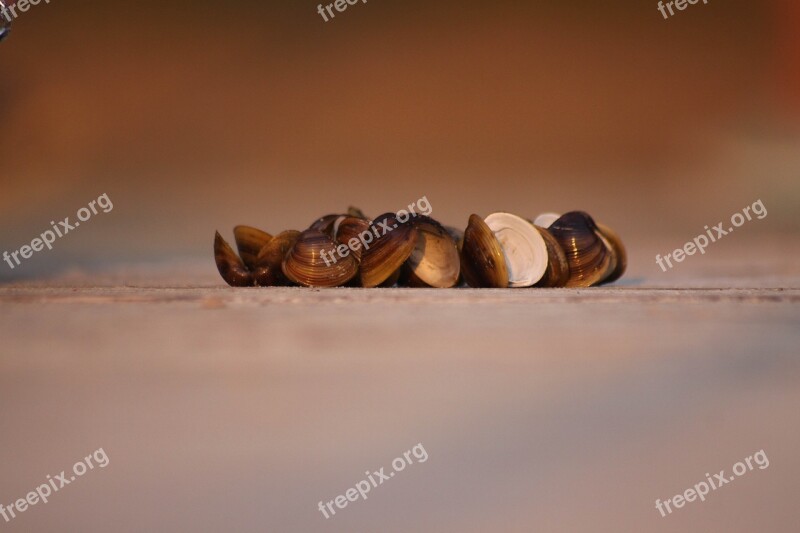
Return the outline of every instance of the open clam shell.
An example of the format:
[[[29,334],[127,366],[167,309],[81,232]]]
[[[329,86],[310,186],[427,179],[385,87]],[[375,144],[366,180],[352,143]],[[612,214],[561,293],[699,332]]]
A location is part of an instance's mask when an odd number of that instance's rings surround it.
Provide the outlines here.
[[[502,248],[508,274],[508,287],[529,287],[540,281],[546,272],[549,260],[547,244],[539,231],[528,221],[518,216],[508,213],[501,212],[491,214],[484,219],[487,226],[491,229]]]
[[[234,234],[235,240],[239,253],[239,255],[246,266],[251,270],[255,265],[256,259],[260,251],[272,238],[270,234],[256,228],[248,226],[241,225],[234,227]]]
[[[566,287],[587,287],[597,284],[609,276],[615,267],[613,252],[601,236],[593,219],[586,212],[574,211],[563,215],[550,226],[549,230],[564,250],[569,264],[570,276]]]
[[[317,230],[310,229],[302,232],[283,260],[282,269],[285,276],[290,280],[298,284],[311,287],[334,287],[344,285],[358,273],[358,264],[351,255],[342,256],[338,255],[335,250],[336,246],[333,240],[327,235]]]
[[[216,265],[221,276],[230,286],[239,287],[251,286],[254,284],[252,274],[240,258],[218,232],[215,232],[214,253]]]
[[[508,287],[508,272],[502,247],[492,231],[478,215],[474,214],[469,217],[468,225],[464,233],[461,255],[461,271],[465,281],[470,287],[479,288],[503,288]]]
[[[449,288],[455,286],[460,276],[460,257],[457,244],[446,228],[433,219],[427,216],[419,216],[411,220],[412,226],[418,231],[418,237],[416,245],[405,265],[410,272],[409,277],[414,286],[441,288]]]
[[[365,244],[361,257],[360,272],[362,287],[376,287],[387,281],[407,260],[415,248],[418,240],[418,232],[413,226],[407,223],[400,223],[394,213],[388,213],[376,218],[370,228],[375,239]]]

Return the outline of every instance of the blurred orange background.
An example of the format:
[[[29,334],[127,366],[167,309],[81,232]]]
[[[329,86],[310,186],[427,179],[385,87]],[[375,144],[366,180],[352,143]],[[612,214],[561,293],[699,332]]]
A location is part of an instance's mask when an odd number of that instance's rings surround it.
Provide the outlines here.
[[[21,16],[0,50],[0,161],[0,249],[15,250],[104,192],[111,197],[115,208],[26,262],[23,270],[0,269],[0,279],[11,280],[86,267],[187,258],[210,259],[212,233],[244,222],[271,231],[305,227],[318,216],[357,205],[370,214],[395,210],[426,195],[441,222],[464,227],[469,214],[505,210],[532,217],[543,211],[586,210],[621,232],[633,252],[654,242],[665,253],[760,198],[768,208],[770,217],[745,228],[751,237],[796,233],[800,226],[800,7],[794,1],[735,1],[699,3],[664,21],[654,2],[446,2],[376,0],[354,6],[325,23],[312,2],[123,1],[42,3]]]

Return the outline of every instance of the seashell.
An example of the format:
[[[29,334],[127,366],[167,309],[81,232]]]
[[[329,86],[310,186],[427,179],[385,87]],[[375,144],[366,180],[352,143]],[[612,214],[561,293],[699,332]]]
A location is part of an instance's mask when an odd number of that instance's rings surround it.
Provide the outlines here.
[[[397,284],[401,277],[402,268],[396,271],[391,275],[383,282],[376,287],[380,288],[388,288],[393,287]],[[356,276],[348,282],[345,286],[348,287],[360,288],[364,288],[362,284],[360,276]]]
[[[256,267],[253,272],[253,278],[256,286],[262,287],[266,287],[288,285],[289,283],[282,271],[281,266],[276,267],[278,268],[270,267]]]
[[[601,232],[600,232],[599,227],[595,229],[595,233],[602,242],[608,253],[609,259],[609,263],[606,270],[606,274],[601,279],[594,284],[597,285],[605,283],[606,281],[615,270],[617,266],[617,256],[611,244]]]
[[[542,228],[548,229],[561,215],[556,213],[544,213],[539,215],[534,219],[533,224]]]
[[[508,213],[501,212],[491,214],[484,219],[486,224],[494,234],[502,249],[508,273],[508,287],[529,287],[540,281],[545,274],[549,263],[548,248],[543,236],[530,222],[518,216]]]
[[[414,250],[418,239],[418,232],[413,226],[407,223],[401,224],[393,213],[388,213],[376,218],[370,227],[375,238],[371,243],[367,243],[361,255],[360,274],[362,286],[370,288],[378,286],[385,282],[399,270]]]
[[[561,246],[547,229],[535,226],[544,239],[547,248],[548,258],[548,265],[544,275],[540,281],[534,286],[538,287],[564,287],[569,279],[570,273],[569,266],[565,252]]]
[[[369,220],[348,216],[342,219],[336,227],[335,236],[336,243],[347,245],[351,251],[354,258],[360,263],[363,251],[363,245],[358,236],[365,232],[369,233],[371,224]]]
[[[600,235],[604,237],[607,244],[612,251],[615,259],[615,264],[608,277],[602,280],[602,283],[611,283],[619,279],[625,273],[627,266],[627,255],[626,250],[620,238],[617,233],[607,226],[601,223],[597,223],[597,227]]]
[[[268,243],[261,250],[256,260],[255,266],[253,270],[253,275],[256,285],[263,286],[283,285],[288,284],[288,280],[283,273],[282,266],[283,261],[289,251],[294,245],[301,233],[295,230],[288,230],[278,234]]]
[[[455,286],[460,276],[460,257],[456,241],[440,223],[427,216],[419,216],[411,220],[411,225],[418,231],[418,237],[416,245],[405,265],[416,286],[440,288],[449,288]]]
[[[409,266],[407,261],[398,272],[399,276],[397,281],[400,286],[412,288],[431,288],[431,286],[424,282],[415,275]]]
[[[566,287],[588,287],[596,284],[607,278],[614,268],[613,252],[598,231],[595,222],[586,212],[574,211],[563,215],[550,226],[549,230],[564,250],[569,264],[570,274]]]
[[[253,277],[241,259],[236,254],[231,247],[221,236],[218,231],[215,233],[214,250],[215,261],[219,272],[221,276],[230,286],[238,287],[253,286]]]
[[[323,233],[332,237],[334,234],[334,227],[338,219],[344,218],[344,215],[332,214],[331,215],[327,215],[318,219],[309,226],[309,229],[317,230]]]
[[[611,258],[609,266],[609,273],[607,277],[596,283],[610,283],[620,278],[624,273],[627,267],[627,255],[626,250],[618,234],[609,227],[601,223],[596,223],[597,227],[595,231],[611,253]],[[535,222],[538,225],[545,224],[550,225],[554,221],[553,218],[557,219],[561,216],[553,213],[545,213],[537,217]]]
[[[388,277],[385,281],[378,286],[382,288],[387,288],[395,286],[398,282],[401,276],[402,266],[401,269],[396,270],[393,274]]]
[[[341,256],[335,253],[336,246],[332,238],[317,230],[310,229],[301,233],[296,241],[283,260],[282,269],[285,276],[290,280],[298,284],[311,287],[332,287],[344,285],[355,276],[358,271],[358,263],[351,255]]]
[[[472,214],[469,219],[468,225],[464,233],[461,255],[461,270],[465,281],[470,287],[479,288],[508,288],[508,272],[502,247],[492,231],[478,215]]]
[[[215,261],[220,274],[230,286],[266,286],[296,284],[314,287],[345,286],[356,287],[386,287],[399,283],[414,287],[452,287],[461,283],[462,277],[471,287],[586,287],[619,279],[627,268],[626,250],[617,234],[605,225],[597,224],[586,212],[574,211],[561,216],[554,213],[543,213],[532,222],[506,212],[493,213],[484,219],[472,214],[465,232],[445,226],[427,216],[415,214],[401,223],[393,212],[385,214],[372,222],[358,208],[350,207],[346,215],[332,214],[319,218],[304,232],[286,231],[274,236],[250,226],[235,226],[234,235],[239,254],[216,232],[214,245]]]
[[[256,228],[240,225],[234,228],[235,241],[241,258],[245,265],[250,269],[254,267],[256,259],[260,251],[272,238],[270,234]]]

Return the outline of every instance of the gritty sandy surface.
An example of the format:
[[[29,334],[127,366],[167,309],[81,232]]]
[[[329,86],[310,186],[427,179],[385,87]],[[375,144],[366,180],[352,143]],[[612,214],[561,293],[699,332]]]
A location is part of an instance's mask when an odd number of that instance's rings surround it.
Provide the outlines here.
[[[102,446],[110,461],[2,526],[8,531],[362,531],[366,532],[601,531],[794,531],[800,517],[796,502],[800,460],[800,358],[800,292],[794,270],[776,272],[772,284],[744,277],[695,278],[694,288],[665,288],[658,279],[581,290],[231,289],[201,275],[177,285],[170,280],[92,283],[79,277],[58,283],[27,283],[0,287],[0,401],[0,501],[7,505]],[[763,448],[770,462],[662,519],[654,503],[680,493]],[[331,501],[367,476],[421,442],[428,455],[326,520],[316,507],[320,500]]]

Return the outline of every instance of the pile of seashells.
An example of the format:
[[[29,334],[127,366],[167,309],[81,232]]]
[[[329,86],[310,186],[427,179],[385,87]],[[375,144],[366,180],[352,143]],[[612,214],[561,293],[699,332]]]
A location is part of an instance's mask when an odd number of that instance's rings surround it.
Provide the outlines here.
[[[325,216],[317,220],[305,231],[285,231],[274,236],[252,227],[238,226],[233,230],[239,256],[217,231],[214,244],[215,259],[220,275],[231,286],[277,286],[298,285],[310,287],[388,287],[395,286],[450,288],[463,284],[477,288],[534,287],[585,287],[612,282],[620,278],[626,269],[626,251],[618,235],[605,225],[596,223],[586,212],[574,211],[562,215],[544,214],[531,221],[510,213],[498,212],[483,218],[473,214],[465,231],[445,227],[428,216],[417,215],[402,223],[390,212],[370,220],[359,209],[351,208],[346,214]],[[378,227],[385,228],[384,233],[370,243],[358,237],[371,233],[379,236]],[[336,257],[336,248],[348,250]]]

